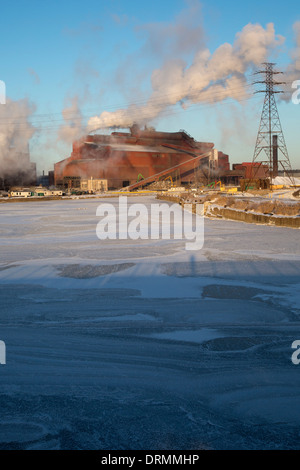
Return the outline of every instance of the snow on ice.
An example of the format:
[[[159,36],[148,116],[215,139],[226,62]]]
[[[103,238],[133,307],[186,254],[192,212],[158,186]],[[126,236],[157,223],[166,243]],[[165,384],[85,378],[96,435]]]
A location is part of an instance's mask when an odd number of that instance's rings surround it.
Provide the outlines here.
[[[186,252],[184,240],[99,240],[96,235],[96,210],[101,201],[94,199],[71,200],[0,204],[0,340],[6,344],[6,365],[0,365],[0,449],[100,449],[107,450],[290,449],[299,449],[300,410],[298,394],[300,383],[300,367],[292,363],[292,344],[300,338],[300,238],[298,229],[263,226],[220,220],[205,219],[205,242],[202,250]],[[148,205],[155,203],[154,197],[140,197],[133,200]],[[117,205],[119,200],[111,198],[110,202]]]

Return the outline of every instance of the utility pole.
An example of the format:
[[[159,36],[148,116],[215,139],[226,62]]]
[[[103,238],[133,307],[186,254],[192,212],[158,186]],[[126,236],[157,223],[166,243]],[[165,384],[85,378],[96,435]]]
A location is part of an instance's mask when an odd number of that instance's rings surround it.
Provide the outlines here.
[[[254,82],[254,84],[261,84],[265,85],[265,89],[254,92],[257,93],[265,93],[265,97],[263,107],[256,143],[253,159],[253,171],[257,173],[260,166],[256,164],[258,163],[267,165],[269,169],[268,176],[270,180],[270,185],[272,185],[272,179],[277,177],[280,166],[289,177],[293,185],[292,170],[283,132],[275,99],[275,94],[284,93],[282,90],[276,90],[277,86],[285,84],[285,82],[281,82],[275,81],[274,76],[283,73],[273,70],[276,64],[264,62],[265,70],[257,71],[255,75],[260,74],[264,75],[264,80]],[[255,174],[251,176],[255,180]]]

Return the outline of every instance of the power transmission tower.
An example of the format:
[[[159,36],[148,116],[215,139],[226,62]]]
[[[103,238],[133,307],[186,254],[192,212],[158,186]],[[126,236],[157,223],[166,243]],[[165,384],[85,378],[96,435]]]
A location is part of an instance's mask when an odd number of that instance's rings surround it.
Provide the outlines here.
[[[275,94],[283,93],[283,91],[274,89],[279,85],[285,84],[285,82],[279,82],[275,81],[274,76],[283,73],[273,70],[276,64],[264,62],[265,69],[255,73],[265,75],[265,80],[253,82],[256,84],[264,84],[266,89],[257,91],[254,93],[265,93],[265,97],[263,107],[259,129],[253,159],[253,169],[257,174],[261,165],[267,165],[268,169],[268,177],[270,180],[270,184],[272,184],[272,179],[276,177],[281,166],[285,175],[287,175],[293,184],[292,170],[278,111],[275,98]],[[252,177],[255,179],[255,173]]]

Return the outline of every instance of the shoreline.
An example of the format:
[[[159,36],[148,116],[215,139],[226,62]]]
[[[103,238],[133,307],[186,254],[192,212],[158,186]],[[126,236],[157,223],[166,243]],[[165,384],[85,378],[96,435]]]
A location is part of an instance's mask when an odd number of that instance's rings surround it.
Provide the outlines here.
[[[228,199],[223,199],[223,204],[218,202],[216,198],[209,200],[205,197],[199,197],[198,202],[195,197],[193,201],[185,200],[183,197],[177,196],[160,195],[156,198],[158,199],[180,204],[182,206],[187,203],[192,205],[194,214],[196,211],[196,204],[204,204],[204,216],[210,218],[229,220],[260,225],[275,226],[297,229],[300,228],[300,209],[298,215],[288,215],[259,212],[255,209],[255,205],[252,200],[244,201],[243,209],[235,208],[233,203],[233,207],[227,206]],[[263,207],[268,205],[271,203],[267,200],[263,202],[257,203],[257,207],[261,206]],[[290,209],[291,205],[280,201],[281,208],[286,206],[286,212]],[[231,198],[231,202],[240,202],[240,199],[236,198]],[[276,205],[273,201],[273,206]],[[251,209],[251,203],[253,207]]]
[[[292,205],[287,202],[282,201],[275,201],[271,202],[266,199],[255,204],[251,198],[241,201],[241,198],[232,196],[230,198],[217,194],[212,197],[208,194],[200,196],[191,195],[171,194],[160,194],[154,192],[116,192],[93,195],[63,196],[4,198],[0,199],[0,204],[10,203],[41,202],[73,200],[90,200],[112,198],[121,196],[135,197],[148,195],[155,196],[159,200],[176,203],[182,206],[185,204],[192,204],[193,212],[196,212],[196,204],[204,204],[204,216],[210,218],[229,220],[262,225],[283,227],[296,229],[300,228],[300,209],[297,215],[272,213],[272,207],[280,204],[281,212],[289,211]],[[261,206],[264,211],[255,210]],[[295,205],[300,206],[300,202],[295,201]],[[192,200],[188,199],[190,196]]]

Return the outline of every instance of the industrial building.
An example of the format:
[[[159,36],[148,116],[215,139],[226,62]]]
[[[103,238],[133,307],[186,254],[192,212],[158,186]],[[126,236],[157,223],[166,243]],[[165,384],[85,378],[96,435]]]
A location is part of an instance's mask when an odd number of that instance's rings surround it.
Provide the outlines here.
[[[73,143],[72,156],[55,164],[54,169],[55,186],[65,189],[75,188],[82,189],[88,180],[101,180],[103,187],[110,189],[118,189],[130,186],[142,181],[163,181],[169,178],[180,184],[197,183],[206,184],[214,178],[218,178],[220,173],[225,173],[229,171],[229,156],[215,149],[213,143],[205,142],[198,142],[184,131],[172,133],[166,132],[158,132],[152,129],[141,130],[138,126],[134,125],[129,132],[114,132],[110,135],[88,135]]]
[[[30,157],[29,146],[26,147],[23,152],[18,152],[13,148],[8,148],[7,160],[4,164],[0,165],[0,190],[7,190],[13,186],[30,186],[36,184],[36,164],[30,161]]]
[[[11,189],[8,194],[9,197],[29,198],[30,197],[52,197],[63,196],[63,192],[60,190],[52,189],[48,189],[41,186],[37,186],[39,187],[23,188],[11,188]]]
[[[38,185],[49,188],[50,187],[54,187],[54,171],[48,171],[48,175],[47,173],[46,175],[44,170],[41,175],[37,177],[37,185]]]

